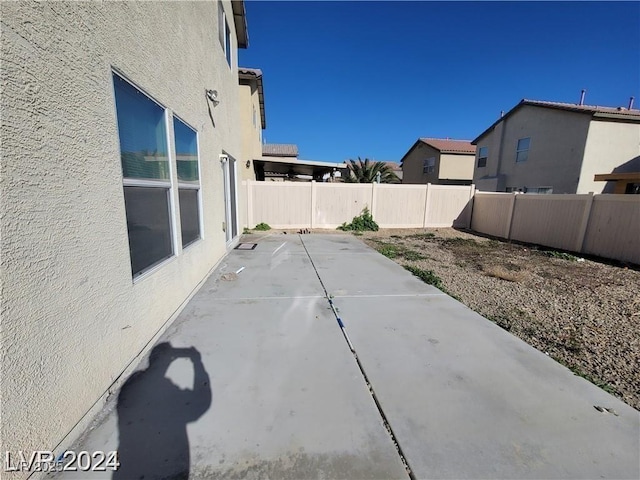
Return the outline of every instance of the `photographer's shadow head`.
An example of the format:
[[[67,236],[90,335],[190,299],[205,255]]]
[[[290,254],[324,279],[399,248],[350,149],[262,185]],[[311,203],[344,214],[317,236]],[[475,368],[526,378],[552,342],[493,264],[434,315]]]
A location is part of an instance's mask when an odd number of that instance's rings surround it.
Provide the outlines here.
[[[189,444],[186,427],[188,423],[196,421],[209,409],[212,397],[208,374],[204,368],[199,351],[193,347],[187,348],[175,348],[167,341],[155,346],[149,356],[149,365],[147,369],[136,372],[130,376],[121,389],[117,404],[119,436],[118,457],[120,465],[113,475],[114,480],[188,479],[190,465]],[[182,389],[165,376],[173,361],[181,358],[187,359],[192,363],[193,375],[193,388]]]

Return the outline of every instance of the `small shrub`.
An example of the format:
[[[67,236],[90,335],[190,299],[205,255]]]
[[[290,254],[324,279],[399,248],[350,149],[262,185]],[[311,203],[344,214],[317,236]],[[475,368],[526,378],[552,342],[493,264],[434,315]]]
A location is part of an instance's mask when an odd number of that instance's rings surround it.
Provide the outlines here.
[[[443,291],[445,291],[442,281],[433,271],[429,270],[425,270],[412,266],[404,266],[405,269],[409,271],[415,276],[419,278],[424,282],[437,288]]]
[[[577,257],[573,255],[564,252],[560,252],[552,250],[542,252],[547,256],[553,258],[557,258],[570,261],[577,261]]]
[[[399,256],[400,255],[400,251],[399,250],[396,246],[389,244],[383,244],[378,248],[378,252],[387,257],[388,258],[393,259]]]
[[[245,227],[243,231],[243,234],[248,234],[252,233],[251,230]]]
[[[350,224],[344,223],[340,226],[336,228],[339,230],[346,231],[379,231],[379,226],[374,220],[368,208],[366,206],[360,215],[353,218],[352,222]]]
[[[266,231],[271,229],[271,227],[267,224],[263,222],[261,222],[255,226],[254,230],[259,231]]]
[[[402,255],[406,260],[411,261],[416,261],[421,260],[427,258],[427,257],[416,251],[405,249],[402,253]]]
[[[408,261],[416,261],[421,260],[427,258],[427,257],[416,251],[411,250],[401,245],[390,243],[382,242],[378,242],[379,244],[377,248],[376,247],[377,251],[388,258],[393,259],[400,257],[404,258]]]

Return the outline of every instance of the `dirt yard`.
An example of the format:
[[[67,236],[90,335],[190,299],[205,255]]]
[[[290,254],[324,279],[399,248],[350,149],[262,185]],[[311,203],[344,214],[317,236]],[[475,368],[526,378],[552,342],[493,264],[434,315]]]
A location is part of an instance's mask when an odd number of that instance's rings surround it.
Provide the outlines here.
[[[383,254],[409,269],[416,275],[442,289],[482,315],[568,367],[574,372],[613,394],[635,408],[640,410],[640,271],[576,257],[540,247],[502,242],[451,229],[392,230],[364,233],[360,238]]]

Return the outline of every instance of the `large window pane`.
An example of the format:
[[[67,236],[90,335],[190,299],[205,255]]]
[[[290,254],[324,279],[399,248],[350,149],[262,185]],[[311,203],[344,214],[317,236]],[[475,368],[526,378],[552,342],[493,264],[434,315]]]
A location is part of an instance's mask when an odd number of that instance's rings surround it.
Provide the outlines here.
[[[118,76],[114,74],[114,85],[123,172],[124,178],[157,179],[170,179],[170,174],[164,109],[129,83]]]
[[[198,190],[194,189],[179,189],[179,195],[181,222],[181,227],[182,243],[183,247],[191,243],[200,238],[199,216],[198,205]]]
[[[174,116],[174,129],[177,163],[177,171],[179,182],[187,182],[198,183],[199,178],[198,165],[197,138],[196,132]]]
[[[153,187],[124,187],[124,191],[131,258],[132,270],[134,276],[155,264],[171,256],[173,252],[171,238],[168,189]]]

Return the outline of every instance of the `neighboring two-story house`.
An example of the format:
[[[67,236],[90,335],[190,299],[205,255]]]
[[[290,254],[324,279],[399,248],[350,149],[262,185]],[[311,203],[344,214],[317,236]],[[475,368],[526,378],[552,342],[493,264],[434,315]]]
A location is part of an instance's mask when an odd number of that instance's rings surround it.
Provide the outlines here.
[[[263,74],[260,69],[246,68],[240,67],[239,72],[239,81],[240,109],[242,140],[240,166],[241,175],[238,176],[243,180],[255,180],[255,172],[253,164],[253,160],[261,157],[263,148],[262,141],[262,132],[266,127],[266,121],[263,78]]]
[[[236,241],[242,213],[237,211],[237,159],[243,158],[238,87],[237,49],[248,45],[244,2],[226,0],[219,2],[2,2],[2,176],[2,236],[0,266],[3,272],[0,355],[2,364],[0,436],[3,450],[26,452],[52,450],[72,431],[81,431],[107,396],[176,315]],[[26,471],[11,478],[26,478]]]
[[[472,181],[475,155],[475,146],[466,140],[439,139],[429,138],[419,138],[401,160],[402,172],[402,184],[424,184],[428,183],[446,185],[470,185]]]
[[[640,156],[640,111],[632,108],[632,102],[627,109],[530,100],[524,99],[471,142],[477,147],[473,180],[478,190],[503,192],[518,191],[532,193],[601,193],[605,187],[604,183],[595,180],[595,175],[614,172],[622,166],[631,163]]]

